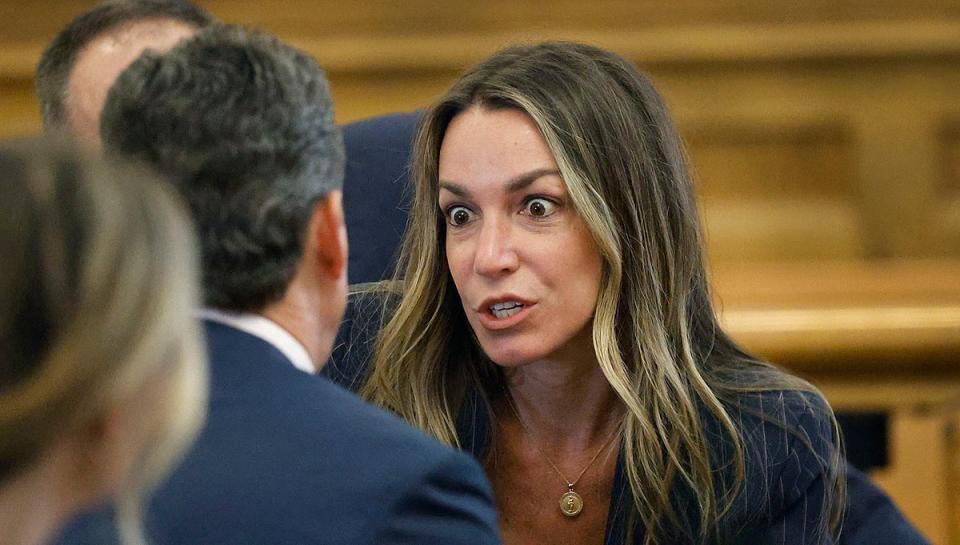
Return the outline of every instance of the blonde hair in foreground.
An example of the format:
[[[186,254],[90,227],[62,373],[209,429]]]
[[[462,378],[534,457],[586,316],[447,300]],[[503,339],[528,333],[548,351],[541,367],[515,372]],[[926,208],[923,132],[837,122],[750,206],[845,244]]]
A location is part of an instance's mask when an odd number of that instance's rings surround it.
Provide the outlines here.
[[[193,438],[203,419],[206,391],[206,366],[198,330],[194,319],[196,271],[192,230],[185,212],[163,182],[139,168],[112,166],[36,140],[0,145],[0,239],[4,260],[0,272],[0,459],[0,483],[29,468],[58,437],[124,404],[126,411],[153,411],[146,418],[155,434],[136,453],[135,462],[117,493],[118,521],[123,539],[131,545],[143,543],[140,513],[143,493],[163,478]],[[147,392],[159,402],[145,403],[140,395]]]
[[[554,155],[574,205],[589,228],[605,263],[593,324],[592,341],[602,371],[626,409],[622,454],[632,495],[630,520],[643,522],[648,544],[665,544],[671,535],[702,543],[717,533],[720,520],[738,495],[756,441],[749,442],[738,411],[749,412],[743,400],[767,391],[804,392],[784,399],[831,422],[834,445],[840,445],[832,412],[811,385],[745,353],[720,328],[711,302],[697,207],[682,145],[662,100],[646,76],[618,55],[587,45],[560,42],[508,48],[469,70],[423,117],[414,148],[414,202],[394,286],[402,291],[401,302],[383,328],[375,350],[373,369],[362,394],[450,445],[458,445],[455,423],[471,391],[479,390],[489,409],[491,394],[502,390],[502,373],[484,355],[473,338],[448,270],[444,249],[444,221],[437,206],[439,152],[446,127],[455,116],[471,107],[520,109],[534,120]],[[843,493],[840,447],[820,460],[827,483],[821,519],[823,536],[838,529]],[[698,507],[692,521],[685,518],[674,492],[681,485],[691,492]],[[731,446],[729,460],[712,459],[709,432],[723,434]],[[776,414],[758,414],[793,435],[803,435]],[[704,414],[716,423],[716,430],[705,428]],[[632,521],[626,537],[631,542]],[[796,438],[809,446],[808,437]]]

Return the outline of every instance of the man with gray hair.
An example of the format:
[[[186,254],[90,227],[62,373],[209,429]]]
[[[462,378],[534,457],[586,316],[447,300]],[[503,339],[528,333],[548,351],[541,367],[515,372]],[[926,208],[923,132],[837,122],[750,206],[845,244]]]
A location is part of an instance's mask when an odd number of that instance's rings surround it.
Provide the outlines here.
[[[145,50],[167,51],[183,39],[188,38],[214,23],[214,19],[203,9],[187,0],[109,0],[99,4],[70,22],[45,49],[37,66],[36,85],[45,132],[65,132],[93,149],[99,147],[99,118],[107,92],[117,76]]]
[[[466,455],[450,450],[313,373],[328,359],[345,306],[347,245],[340,200],[345,156],[324,73],[310,57],[268,36],[232,27],[216,27],[162,55],[147,52],[122,73],[108,94],[100,127],[106,153],[143,160],[171,179],[191,208],[201,241],[205,324],[212,374],[208,423],[185,462],[155,497],[145,517],[147,534],[155,545],[460,544],[499,544],[490,489],[478,464]],[[64,543],[85,543],[84,526],[69,531]]]

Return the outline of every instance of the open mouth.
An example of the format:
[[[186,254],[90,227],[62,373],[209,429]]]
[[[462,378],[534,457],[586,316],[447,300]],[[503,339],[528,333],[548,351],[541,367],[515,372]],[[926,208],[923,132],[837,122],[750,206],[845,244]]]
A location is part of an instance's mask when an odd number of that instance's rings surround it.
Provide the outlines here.
[[[498,319],[503,319],[515,315],[523,309],[524,305],[521,303],[513,301],[497,303],[489,307],[488,308],[493,316]]]

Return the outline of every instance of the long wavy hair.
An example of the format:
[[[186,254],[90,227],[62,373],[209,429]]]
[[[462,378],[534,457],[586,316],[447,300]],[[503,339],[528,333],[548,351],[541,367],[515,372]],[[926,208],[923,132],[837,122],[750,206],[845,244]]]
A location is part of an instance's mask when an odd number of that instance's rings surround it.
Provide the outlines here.
[[[415,194],[394,287],[401,292],[400,302],[384,325],[376,345],[373,368],[363,388],[363,395],[448,444],[459,446],[455,422],[471,392],[479,392],[486,403],[502,389],[503,374],[484,355],[472,335],[449,272],[445,254],[444,221],[438,207],[438,156],[447,126],[455,116],[471,107],[521,110],[533,119],[553,154],[576,209],[588,227],[603,260],[602,278],[592,326],[592,342],[601,370],[626,410],[622,451],[632,496],[631,520],[644,524],[646,544],[664,543],[667,535],[684,535],[698,543],[717,535],[722,516],[731,508],[747,472],[746,467],[752,446],[742,415],[751,409],[742,402],[752,391],[806,392],[795,397],[832,424],[833,445],[839,445],[833,413],[811,385],[745,353],[721,329],[711,302],[698,211],[682,143],[662,100],[648,78],[622,57],[598,48],[577,43],[552,42],[506,49],[467,71],[423,117],[415,142],[412,172]],[[838,447],[820,459],[827,480],[822,517],[824,533],[832,531],[839,519],[841,460]],[[680,488],[699,506],[692,521],[677,502]],[[758,416],[793,432],[793,424],[773,413]],[[716,455],[717,432],[730,444],[729,457]]]
[[[194,314],[198,299],[194,235],[185,209],[165,182],[138,167],[116,165],[77,154],[62,146],[32,141],[0,144],[0,247],[4,248],[0,277],[0,484],[32,466],[60,437],[114,410],[141,411],[152,433],[145,445],[119,445],[129,451],[134,462],[115,493],[119,528],[125,544],[144,544],[140,515],[144,493],[163,478],[190,443],[204,420],[207,389],[206,359]],[[109,466],[116,460],[97,460]]]

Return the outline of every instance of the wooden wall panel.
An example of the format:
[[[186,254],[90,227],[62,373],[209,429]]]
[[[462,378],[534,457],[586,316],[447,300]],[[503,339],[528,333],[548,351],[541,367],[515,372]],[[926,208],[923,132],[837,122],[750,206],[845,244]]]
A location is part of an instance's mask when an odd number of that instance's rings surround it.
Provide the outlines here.
[[[942,177],[935,188],[936,202],[931,212],[935,216],[936,225],[934,231],[940,234],[939,247],[943,254],[948,255],[955,253],[955,249],[960,247],[960,118],[946,120],[940,135],[941,153],[940,157]]]
[[[734,124],[696,125],[683,127],[685,138],[697,176],[698,193],[706,198],[726,198],[739,194],[791,199],[852,199],[856,194],[856,184],[851,162],[853,154],[851,130],[841,124],[810,124],[795,126],[778,125],[770,122],[764,125]]]
[[[832,259],[864,256],[862,219],[855,193],[856,183],[853,174],[852,136],[842,126],[828,125],[775,126],[726,124],[685,128],[687,142],[695,173],[711,256],[714,261]]]
[[[331,74],[331,87],[337,113],[337,119],[341,122],[347,122],[377,115],[382,113],[412,111],[427,106],[444,92],[456,78],[458,72],[454,70],[447,71],[412,71],[386,75],[382,74],[361,72],[340,72]]]
[[[40,115],[34,92],[33,80],[27,79],[7,79],[0,77],[0,137],[12,137],[25,136],[38,133],[40,129]]]
[[[714,260],[790,260],[960,255],[960,198],[954,188],[957,139],[944,125],[960,117],[960,6],[947,0],[770,2],[766,0],[683,0],[671,3],[601,0],[585,5],[578,0],[545,2],[505,0],[432,2],[425,0],[348,3],[323,0],[212,0],[201,3],[225,21],[258,24],[313,53],[329,71],[341,123],[386,112],[422,108],[443,91],[462,69],[504,45],[520,39],[569,38],[595,42],[624,54],[648,69],[670,105],[691,148]],[[0,137],[35,132],[39,126],[31,79],[36,59],[47,40],[74,15],[95,2],[52,0],[7,0],[0,7]]]
[[[484,31],[587,28],[594,29],[667,27],[693,25],[856,23],[866,19],[874,21],[891,21],[950,18],[960,16],[960,8],[952,0],[808,0],[801,2],[782,0],[677,0],[667,3],[651,0],[595,0],[587,4],[579,0],[405,0],[367,0],[361,3],[327,0],[199,0],[201,4],[225,21],[260,24],[273,31],[287,34],[432,33],[448,30],[480,30]],[[51,35],[76,14],[95,4],[95,0],[5,0],[0,6],[0,36],[18,41],[36,39],[38,34]]]
[[[954,463],[949,456],[953,450],[949,431],[950,421],[948,416],[939,413],[929,414],[903,411],[892,415],[890,426],[890,447],[891,464],[889,468],[876,471],[871,475],[881,487],[896,494],[899,506],[904,513],[917,527],[922,528],[926,537],[935,545],[946,545],[954,543],[951,539],[953,521],[951,489],[955,484],[945,477],[949,475]]]

